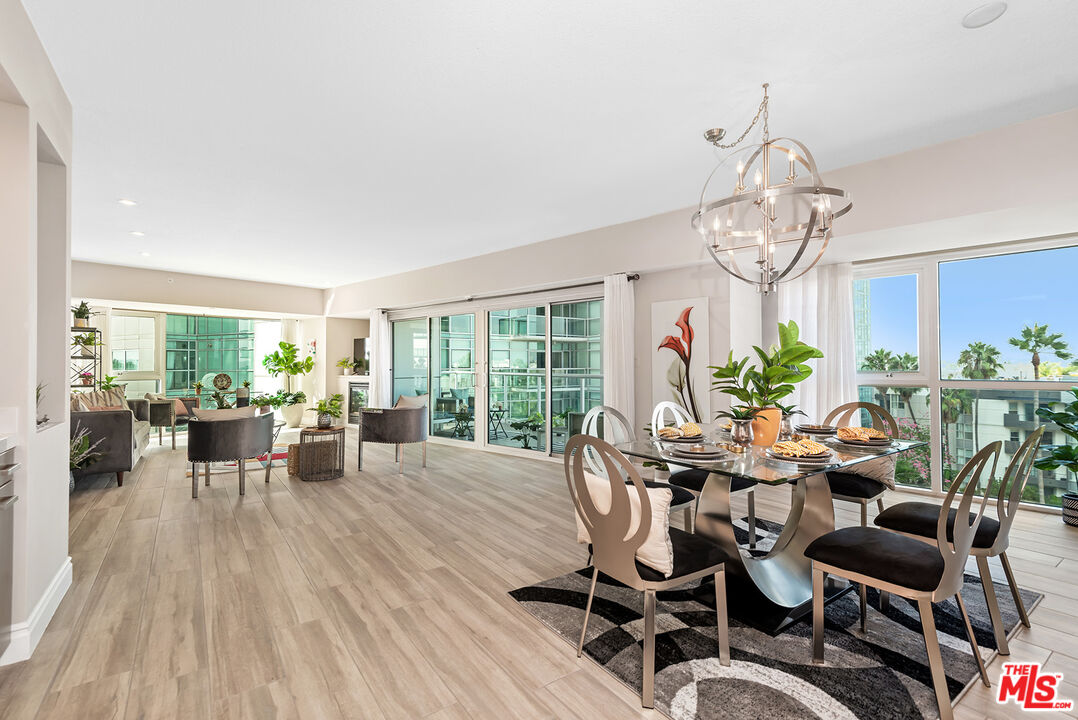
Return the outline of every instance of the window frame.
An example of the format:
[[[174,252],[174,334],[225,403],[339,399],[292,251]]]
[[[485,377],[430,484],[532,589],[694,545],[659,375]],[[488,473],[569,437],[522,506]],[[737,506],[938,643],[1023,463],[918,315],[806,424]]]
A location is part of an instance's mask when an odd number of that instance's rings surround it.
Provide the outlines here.
[[[939,284],[940,264],[948,262],[1078,246],[1078,234],[978,246],[915,256],[856,262],[853,267],[853,280],[859,280],[913,274],[918,276],[918,372],[894,374],[862,372],[859,367],[855,370],[857,386],[877,384],[884,380],[891,386],[907,386],[926,387],[929,392],[929,404],[931,456],[931,490],[901,485],[904,491],[929,493],[936,496],[944,495],[943,483],[941,393],[945,389],[1030,391],[1034,389],[1053,391],[1068,391],[1073,383],[1069,381],[1014,381],[947,379],[942,378],[940,359],[941,354]],[[1058,512],[1058,507],[1024,502],[1023,506],[1047,512]]]

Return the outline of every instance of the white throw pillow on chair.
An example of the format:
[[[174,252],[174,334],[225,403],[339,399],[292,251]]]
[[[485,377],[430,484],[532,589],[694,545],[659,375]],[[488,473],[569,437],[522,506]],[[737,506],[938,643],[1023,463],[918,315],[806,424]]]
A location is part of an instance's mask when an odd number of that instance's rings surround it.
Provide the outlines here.
[[[673,573],[673,549],[669,533],[669,510],[672,500],[672,491],[668,489],[654,488],[646,488],[651,506],[652,520],[650,530],[643,543],[635,553],[636,560],[668,577]],[[609,481],[586,471],[584,475],[592,502],[599,511],[604,513],[609,510],[611,503],[611,491]],[[629,530],[626,537],[632,536],[639,524],[640,510],[640,498],[635,487],[627,485],[631,515]],[[579,543],[586,544],[591,542],[590,536],[579,513],[575,513]]]
[[[255,417],[258,408],[254,405],[241,408],[214,409],[197,407],[193,408],[193,412],[196,418],[203,421],[226,420]]]

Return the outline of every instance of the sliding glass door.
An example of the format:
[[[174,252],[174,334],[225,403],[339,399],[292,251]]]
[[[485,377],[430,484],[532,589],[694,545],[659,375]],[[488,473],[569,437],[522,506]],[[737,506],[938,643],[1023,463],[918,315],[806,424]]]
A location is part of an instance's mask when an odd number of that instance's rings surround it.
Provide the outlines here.
[[[462,314],[430,318],[431,338],[431,366],[430,435],[461,440],[473,440],[475,436],[476,396],[476,357],[475,314]]]
[[[487,443],[540,451],[546,451],[547,404],[546,399],[546,306],[534,306],[505,310],[493,310],[489,312],[488,355],[488,406]]]
[[[392,400],[393,404],[401,396],[409,396],[422,395],[428,392],[429,343],[428,322],[426,317],[393,322],[393,366]]]
[[[568,438],[581,432],[584,416],[591,408],[602,404],[603,398],[601,354],[602,324],[602,300],[584,301],[551,305],[551,389],[552,445],[554,452],[562,452]]]

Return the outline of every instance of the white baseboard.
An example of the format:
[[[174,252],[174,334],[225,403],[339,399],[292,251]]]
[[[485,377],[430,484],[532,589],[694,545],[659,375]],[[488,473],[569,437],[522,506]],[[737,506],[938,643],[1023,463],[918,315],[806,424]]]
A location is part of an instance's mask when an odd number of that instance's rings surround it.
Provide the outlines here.
[[[30,658],[61,601],[72,583],[72,560],[68,556],[55,575],[45,592],[36,604],[27,620],[4,629],[0,629],[0,638],[6,638],[9,642],[8,646],[0,657],[0,666],[16,663]]]

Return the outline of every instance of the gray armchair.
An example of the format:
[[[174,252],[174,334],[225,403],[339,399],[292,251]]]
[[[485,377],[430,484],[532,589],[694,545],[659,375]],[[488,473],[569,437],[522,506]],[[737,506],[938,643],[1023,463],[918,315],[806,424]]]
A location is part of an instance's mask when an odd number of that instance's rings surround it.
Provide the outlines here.
[[[149,430],[149,408],[146,400],[127,400],[130,410],[120,407],[114,409],[90,411],[72,411],[70,417],[70,430],[72,437],[80,427],[89,430],[91,443],[101,441],[94,451],[100,454],[96,461],[85,468],[74,471],[77,478],[90,474],[107,473],[116,473],[118,487],[122,487],[124,473],[132,470],[148,446]]]
[[[236,461],[238,465],[239,483],[239,495],[245,495],[245,464],[247,459],[259,457],[272,451],[273,439],[273,413],[263,413],[253,417],[219,420],[201,420],[194,418],[188,422],[188,460],[192,465],[192,498],[198,498],[198,463],[205,465],[205,484],[209,487],[210,480],[209,463],[214,462]],[[265,470],[265,483],[270,481],[271,463],[267,462]]]
[[[174,400],[147,400],[150,426],[158,429],[159,444],[163,444],[163,428],[171,428],[171,445],[174,450],[176,446],[176,427],[186,425],[194,416],[193,409],[199,407],[200,397],[186,397],[179,399],[187,411],[182,416],[176,413]]]
[[[363,442],[376,442],[396,445],[397,460],[400,466],[399,473],[403,474],[403,457],[401,444],[422,443],[422,465],[426,468],[427,412],[427,407],[399,407],[389,409],[363,408],[359,425],[358,458],[358,470],[362,470]]]

